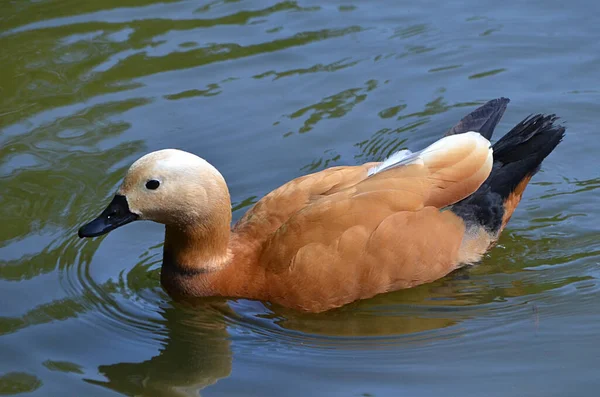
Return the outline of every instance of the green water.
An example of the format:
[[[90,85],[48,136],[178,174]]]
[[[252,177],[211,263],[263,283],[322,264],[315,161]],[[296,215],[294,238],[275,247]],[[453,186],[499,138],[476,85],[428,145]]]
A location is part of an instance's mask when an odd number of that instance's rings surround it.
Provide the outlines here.
[[[594,396],[599,388],[600,278],[598,135],[597,117],[600,113],[600,28],[596,2],[540,0],[510,4],[490,0],[454,2],[416,1],[262,1],[4,0],[0,10],[0,395],[27,393],[36,396],[310,396]],[[352,164],[381,159],[399,148],[419,149],[432,142],[475,106],[500,95],[513,99],[498,130],[500,135],[531,112],[557,113],[568,128],[567,137],[532,182],[500,243],[479,266],[458,272],[429,285],[384,295],[320,315],[298,314],[258,302],[212,300],[195,309],[173,303],[158,285],[163,229],[157,224],[137,222],[100,239],[79,241],[75,230],[104,208],[130,163],[147,152],[173,146],[201,155],[219,168],[229,183],[237,219],[258,198],[289,179],[333,165]]]

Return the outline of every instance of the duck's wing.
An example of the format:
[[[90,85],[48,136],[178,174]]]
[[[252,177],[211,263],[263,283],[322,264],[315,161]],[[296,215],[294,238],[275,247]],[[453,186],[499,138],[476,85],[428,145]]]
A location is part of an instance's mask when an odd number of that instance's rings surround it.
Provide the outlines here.
[[[387,165],[387,160],[369,170],[369,178],[356,184],[352,189],[346,192],[356,195],[377,192],[393,192],[395,205],[408,209],[413,209],[413,204],[420,207],[431,206],[439,208],[455,203],[473,193],[485,181],[491,170],[493,160],[490,142],[479,134],[474,132],[444,137],[423,150],[409,155],[399,161]]]
[[[245,239],[257,242],[264,242],[293,215],[307,206],[326,196],[355,185],[368,177],[368,169],[375,166],[379,163],[370,163],[359,166],[347,166],[333,167],[322,171],[297,178],[285,184],[266,195],[247,211],[243,217],[235,224],[233,231],[239,235],[243,235]]]
[[[492,153],[489,142],[479,134],[469,133],[445,137],[421,152],[415,153],[395,165],[382,163],[370,169],[369,176],[352,185],[339,189],[312,202],[296,212],[275,231],[264,245],[260,262],[265,266],[266,272],[287,281],[273,284],[272,294],[289,301],[290,306],[304,305],[302,297],[315,295],[315,306],[332,307],[394,289],[411,286],[439,278],[451,271],[461,260],[461,244],[465,229],[464,222],[450,211],[439,211],[444,207],[454,203],[473,193],[488,178],[492,165]]]

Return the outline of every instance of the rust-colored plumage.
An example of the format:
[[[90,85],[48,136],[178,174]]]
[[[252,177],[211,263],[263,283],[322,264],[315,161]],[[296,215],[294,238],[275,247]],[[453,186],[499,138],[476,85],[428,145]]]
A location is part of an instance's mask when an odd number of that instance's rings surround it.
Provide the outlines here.
[[[99,235],[121,225],[109,212],[158,221],[166,225],[164,256],[161,281],[166,290],[174,297],[220,296],[258,299],[305,311],[319,312],[382,293],[433,281],[464,265],[476,262],[497,238],[519,202],[524,189],[541,162],[563,137],[564,129],[553,125],[554,118],[527,119],[498,142],[499,158],[488,141],[509,100],[499,99],[488,103],[464,119],[442,139],[421,152],[389,159],[385,162],[332,168],[295,179],[265,196],[230,229],[231,212],[228,191],[222,176],[205,161],[187,153],[171,150],[156,152],[142,158],[131,167],[115,200],[101,217],[79,230],[82,237]],[[160,181],[160,187],[150,192],[142,188],[148,179]],[[532,143],[547,142],[545,151],[530,147]],[[523,152],[520,159],[506,153]],[[469,132],[475,124],[481,133]]]

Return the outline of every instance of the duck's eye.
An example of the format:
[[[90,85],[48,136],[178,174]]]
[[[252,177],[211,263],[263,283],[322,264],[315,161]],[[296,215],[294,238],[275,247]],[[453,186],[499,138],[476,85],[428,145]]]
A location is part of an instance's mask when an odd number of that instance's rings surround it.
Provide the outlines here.
[[[145,185],[147,189],[153,190],[157,189],[160,185],[160,182],[157,180],[148,180]]]

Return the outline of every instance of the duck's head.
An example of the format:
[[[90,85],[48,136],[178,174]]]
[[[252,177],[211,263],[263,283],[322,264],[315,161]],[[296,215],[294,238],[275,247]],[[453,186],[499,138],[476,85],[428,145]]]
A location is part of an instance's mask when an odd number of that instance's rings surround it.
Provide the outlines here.
[[[172,149],[166,149],[147,154],[136,161],[129,169],[114,198],[105,210],[95,219],[78,230],[79,237],[93,237],[105,234],[119,227],[136,220],[149,220],[168,225],[184,228],[191,226],[208,226],[215,222],[226,222],[231,216],[230,197],[224,178],[215,168],[202,158],[183,151]]]

